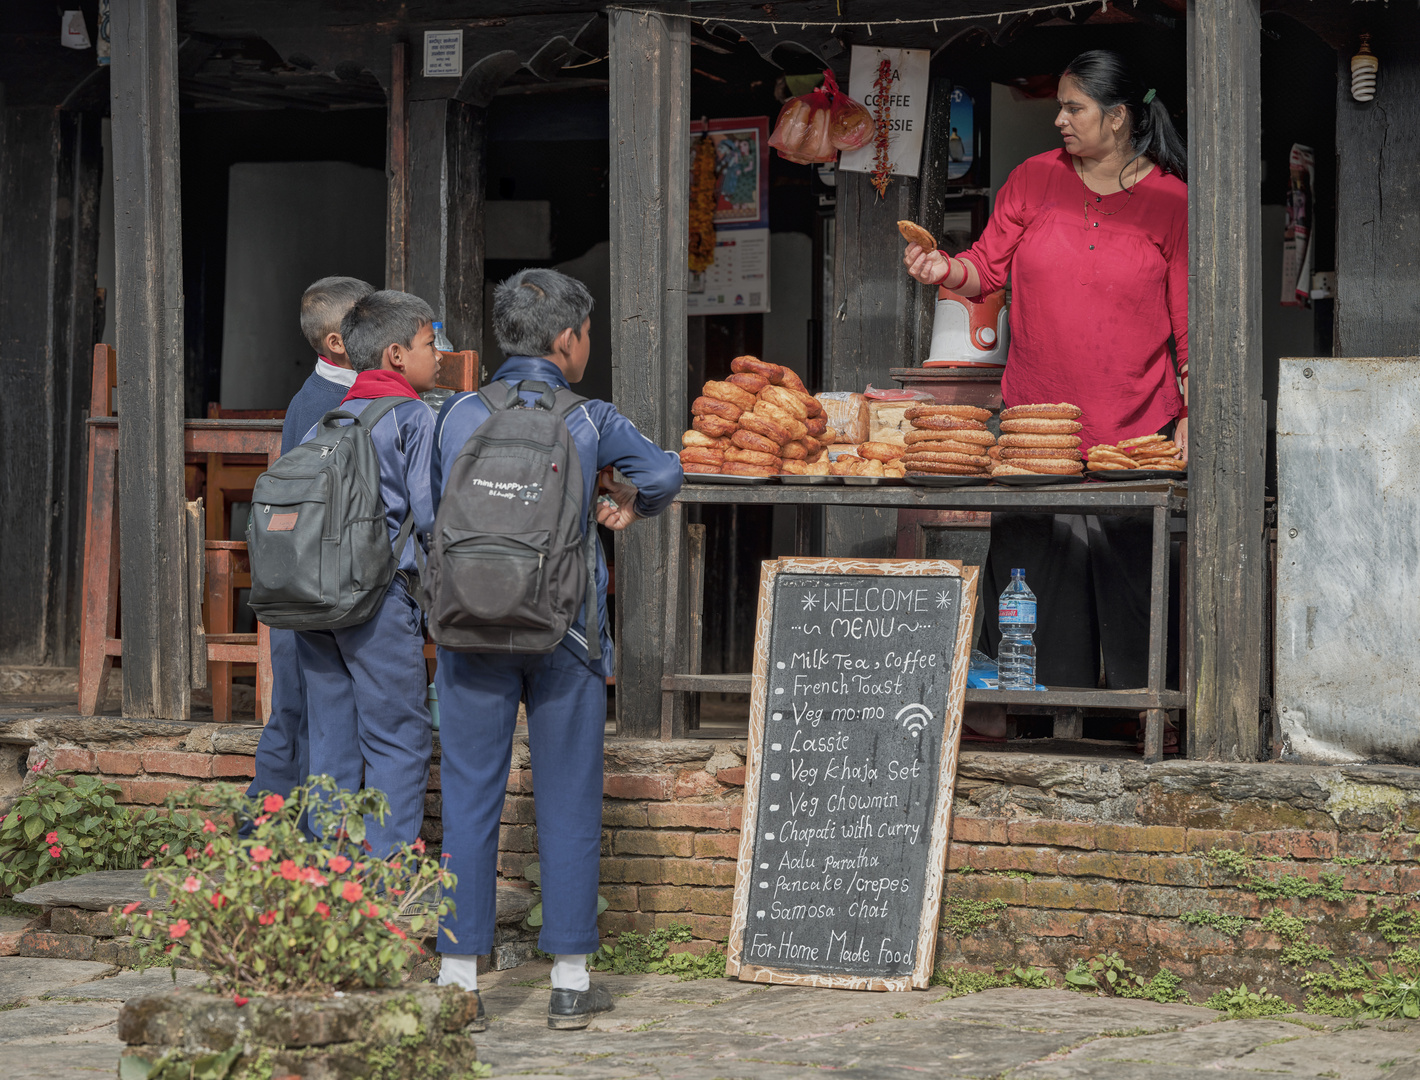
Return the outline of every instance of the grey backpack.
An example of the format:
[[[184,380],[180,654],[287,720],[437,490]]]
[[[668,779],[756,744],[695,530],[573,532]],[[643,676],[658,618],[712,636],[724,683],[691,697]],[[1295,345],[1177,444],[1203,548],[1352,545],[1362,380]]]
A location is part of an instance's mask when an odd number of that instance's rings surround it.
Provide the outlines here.
[[[361,624],[373,616],[384,599],[412,526],[412,514],[406,518],[392,548],[386,523],[386,508],[380,493],[380,468],[370,431],[385,414],[408,398],[388,397],[372,400],[358,416],[338,408],[325,414],[312,438],[288,451],[255,481],[246,531],[252,579],[250,605],[257,618],[270,627],[300,630],[325,630]]]
[[[567,389],[530,382],[490,384],[478,393],[490,415],[453,458],[435,521],[425,577],[430,635],[436,644],[458,651],[532,654],[553,652],[585,605],[589,658],[600,658],[596,577],[598,543],[593,505],[586,520],[581,511],[583,480],[580,461],[565,418],[585,400]],[[523,405],[520,389],[541,394],[534,406]]]

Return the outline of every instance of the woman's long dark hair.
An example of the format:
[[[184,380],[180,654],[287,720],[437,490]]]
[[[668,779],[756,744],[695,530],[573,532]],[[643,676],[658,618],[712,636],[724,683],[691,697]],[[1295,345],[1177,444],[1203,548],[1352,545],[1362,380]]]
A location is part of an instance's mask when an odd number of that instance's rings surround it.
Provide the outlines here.
[[[1147,104],[1144,99],[1150,90],[1132,71],[1120,55],[1110,50],[1090,50],[1075,57],[1061,74],[1061,78],[1068,76],[1106,112],[1118,106],[1125,106],[1130,129],[1130,142],[1135,153],[1125,167],[1144,155],[1164,172],[1174,173],[1187,182],[1187,154],[1185,144],[1174,125],[1167,109],[1156,95]],[[1120,171],[1122,186],[1124,171]]]

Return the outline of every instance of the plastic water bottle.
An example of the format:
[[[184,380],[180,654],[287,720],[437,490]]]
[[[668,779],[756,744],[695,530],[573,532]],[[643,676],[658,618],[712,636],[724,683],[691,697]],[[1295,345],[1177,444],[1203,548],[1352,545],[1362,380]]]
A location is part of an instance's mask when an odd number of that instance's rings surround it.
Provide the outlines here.
[[[436,321],[431,324],[434,332],[434,344],[436,349],[441,352],[451,352],[456,351],[445,334],[443,328],[444,324],[440,321]]]
[[[998,652],[999,690],[1034,690],[1036,686],[1035,675],[1036,650],[1032,637],[1036,624],[1036,598],[1025,582],[1023,568],[1012,568],[1011,582],[999,599],[998,615],[1001,637]]]

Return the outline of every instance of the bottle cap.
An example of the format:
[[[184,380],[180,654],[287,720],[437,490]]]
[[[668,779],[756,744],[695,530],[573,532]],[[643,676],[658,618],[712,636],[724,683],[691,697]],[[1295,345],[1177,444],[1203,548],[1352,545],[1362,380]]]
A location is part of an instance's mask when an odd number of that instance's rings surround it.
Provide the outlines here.
[[[1012,568],[1011,573],[1014,576],[1019,575],[1024,576],[1024,568]]]
[[[438,329],[442,329],[443,325],[442,321],[432,321],[432,327],[437,330]]]

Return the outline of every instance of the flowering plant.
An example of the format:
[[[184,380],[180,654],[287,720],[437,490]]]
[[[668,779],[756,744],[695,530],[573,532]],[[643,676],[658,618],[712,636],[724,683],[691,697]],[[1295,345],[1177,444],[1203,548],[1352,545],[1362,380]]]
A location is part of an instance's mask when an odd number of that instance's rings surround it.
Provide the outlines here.
[[[167,893],[168,908],[138,916],[146,925],[145,958],[166,961],[183,953],[208,969],[214,989],[240,998],[240,993],[308,993],[392,985],[425,951],[421,944],[426,916],[401,917],[401,910],[427,910],[436,916],[451,914],[454,903],[441,893],[455,884],[454,876],[425,851],[422,839],[381,859],[365,840],[365,815],[383,819],[389,805],[382,791],[338,791],[332,778],[321,776],[286,797],[271,794],[254,801],[228,785],[213,794],[214,812],[254,826],[245,838],[209,818],[201,825],[207,839],[201,850],[150,871],[146,881],[154,898]],[[299,825],[306,814],[320,839],[308,841]],[[132,916],[140,904],[130,904],[123,913]]]
[[[146,861],[162,858],[200,844],[200,816],[188,810],[134,810],[116,803],[122,788],[92,776],[55,776],[42,760],[30,769],[30,781],[0,822],[0,894],[18,892],[36,884],[97,870],[137,869]]]

